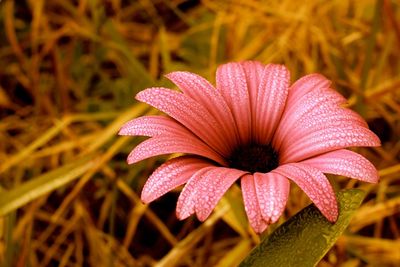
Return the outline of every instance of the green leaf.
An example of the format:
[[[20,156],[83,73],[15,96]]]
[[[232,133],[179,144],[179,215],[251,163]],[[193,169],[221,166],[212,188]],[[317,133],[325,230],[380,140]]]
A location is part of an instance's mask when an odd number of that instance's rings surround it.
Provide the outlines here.
[[[315,266],[335,243],[338,237],[341,235],[348,225],[352,216],[363,200],[365,193],[357,189],[353,189],[339,192],[337,197],[339,204],[339,216],[337,222],[333,224],[328,221],[313,204],[305,208],[279,227],[269,236],[258,245],[240,265],[241,267],[254,266],[261,266],[265,267],[272,266],[303,266],[301,267]]]
[[[0,216],[2,216],[21,207],[27,203],[66,184],[76,179],[95,165],[95,160],[90,160],[89,156],[51,171],[46,173],[24,183],[8,191],[1,192],[0,197]]]

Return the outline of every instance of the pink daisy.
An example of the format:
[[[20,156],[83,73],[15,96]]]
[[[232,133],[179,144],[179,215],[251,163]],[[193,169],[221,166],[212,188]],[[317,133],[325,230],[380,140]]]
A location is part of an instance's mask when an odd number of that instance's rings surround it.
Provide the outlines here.
[[[285,209],[290,187],[290,180],[297,184],[309,197],[328,220],[335,223],[338,215],[338,208],[335,193],[324,173],[343,175],[363,181],[374,183],[378,181],[377,170],[366,158],[344,148],[358,146],[380,146],[380,139],[368,127],[365,121],[356,113],[341,106],[346,102],[345,98],[329,87],[332,83],[320,74],[312,74],[302,77],[289,87],[290,75],[286,66],[272,64],[264,65],[258,62],[249,61],[238,63],[228,63],[219,67],[216,74],[216,87],[200,76],[187,72],[174,72],[165,76],[180,88],[181,92],[163,88],[149,88],[137,94],[136,99],[160,110],[170,116],[144,116],[128,122],[120,130],[119,135],[147,136],[151,137],[137,146],[128,156],[128,163],[132,164],[154,156],[173,153],[187,154],[168,161],[155,170],[144,186],[141,197],[143,203],[149,203],[176,187],[185,184],[177,203],[177,217],[182,220],[195,213],[200,221],[205,221],[223,195],[235,181],[240,180],[245,208],[251,226],[259,234],[269,225],[276,222]]]

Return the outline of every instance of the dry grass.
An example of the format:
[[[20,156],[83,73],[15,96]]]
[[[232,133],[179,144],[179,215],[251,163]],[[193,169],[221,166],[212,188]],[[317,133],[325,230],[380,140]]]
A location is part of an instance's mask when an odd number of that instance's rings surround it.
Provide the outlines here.
[[[371,1],[341,0],[328,1],[254,0],[204,0],[200,2],[192,0],[48,0],[1,0],[0,5],[0,173],[1,177],[0,216],[0,266],[235,266],[259,240],[240,217],[234,215],[232,207],[240,207],[240,194],[234,187],[208,222],[201,224],[194,219],[177,222],[174,211],[177,193],[171,193],[149,206],[141,204],[138,196],[145,179],[164,159],[150,159],[134,166],[127,166],[124,159],[129,151],[140,140],[116,136],[117,129],[129,119],[155,111],[134,101],[133,97],[139,90],[156,85],[172,86],[161,75],[174,70],[186,70],[199,73],[211,80],[217,65],[223,62],[249,59],[287,64],[292,73],[292,80],[311,72],[320,72],[334,81],[335,88],[347,97],[351,107],[361,113],[384,143],[380,148],[358,149],[380,169],[381,181],[375,186],[340,177],[334,179],[336,188],[359,187],[368,192],[368,196],[344,235],[321,262],[319,266],[400,266],[400,5],[398,1],[382,0]],[[309,199],[294,185],[283,222],[307,204]]]

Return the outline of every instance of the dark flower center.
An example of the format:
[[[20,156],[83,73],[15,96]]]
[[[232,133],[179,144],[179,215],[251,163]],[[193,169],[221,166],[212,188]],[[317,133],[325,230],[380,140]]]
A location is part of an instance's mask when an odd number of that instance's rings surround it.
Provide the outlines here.
[[[278,167],[279,163],[278,153],[275,151],[271,145],[249,144],[238,147],[234,150],[229,159],[229,167],[245,171],[252,173],[258,172],[262,173],[266,173]]]

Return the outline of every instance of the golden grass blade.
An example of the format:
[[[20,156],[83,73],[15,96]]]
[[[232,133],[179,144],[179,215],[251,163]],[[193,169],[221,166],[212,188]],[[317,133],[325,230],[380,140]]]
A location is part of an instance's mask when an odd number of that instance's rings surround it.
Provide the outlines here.
[[[137,203],[137,204],[132,210],[129,215],[128,220],[128,224],[126,234],[123,241],[123,244],[127,249],[131,243],[136,232],[138,227],[138,225],[145,212],[147,208],[147,205],[141,203]]]
[[[14,11],[14,1],[4,1],[4,7],[3,11],[5,15],[5,25],[6,35],[13,51],[17,57],[20,62],[22,67],[26,67],[27,65],[26,58],[23,52],[15,31],[15,22],[13,17]]]
[[[153,0],[128,1],[116,0],[30,0],[24,1],[0,0],[0,120],[0,216],[0,258],[0,266],[153,266],[157,264],[184,266],[228,266],[263,238],[249,228],[239,188],[234,188],[217,204],[216,213],[227,210],[208,228],[193,218],[180,223],[175,216],[177,189],[148,206],[140,202],[140,191],[151,172],[164,161],[165,157],[156,157],[134,165],[126,165],[126,155],[140,139],[116,136],[120,126],[129,120],[142,115],[161,114],[134,101],[134,95],[141,90],[155,86],[176,87],[162,75],[172,70],[193,71],[215,83],[215,68],[226,61],[257,60],[267,63],[285,64],[290,69],[292,81],[311,72],[321,73],[333,81],[333,87],[348,99],[348,107],[365,109],[364,115],[370,127],[382,140],[382,147],[357,149],[378,168],[381,181],[377,184],[368,184],[338,177],[333,178],[335,188],[358,187],[367,192],[366,201],[357,212],[345,238],[340,239],[319,265],[324,266],[352,267],[366,265],[395,266],[397,243],[393,241],[400,238],[399,216],[400,126],[400,69],[399,36],[400,6],[393,0],[354,1],[229,0]],[[310,202],[298,187],[292,186],[287,208],[278,223],[271,226],[265,235]],[[85,154],[95,160],[83,160]]]
[[[37,139],[31,144],[27,147],[23,149],[18,153],[17,154],[12,156],[8,159],[2,164],[0,166],[0,173],[2,173],[9,169],[11,167],[17,164],[25,159],[30,156],[30,154],[38,148],[42,146],[55,136],[71,122],[70,118],[65,118],[60,121],[57,121],[55,125],[41,136]]]
[[[228,211],[229,208],[226,206],[225,208],[221,209],[215,213],[197,229],[193,231],[186,237],[174,246],[175,247],[154,266],[157,267],[170,267],[177,266],[179,262],[181,262],[183,257],[190,255],[190,252],[193,248],[208,232],[213,225],[222,217],[224,213]]]
[[[251,240],[247,239],[243,239],[232,249],[217,263],[216,267],[236,267],[238,263],[242,261],[248,254],[251,250],[252,248],[252,244]]]
[[[174,245],[178,243],[178,242],[175,237],[171,233],[167,226],[164,223],[151,209],[147,209],[147,205],[143,204],[140,199],[137,195],[123,180],[119,179],[118,181],[117,179],[117,185],[118,189],[136,205],[142,205],[146,207],[145,211],[145,215],[149,221],[153,224],[164,238],[172,245]]]
[[[362,206],[357,212],[353,218],[352,222],[349,226],[349,229],[353,232],[355,232],[366,226],[374,223],[386,217],[391,216],[397,214],[400,206],[400,197],[396,197],[390,199],[383,202],[378,203],[372,206]]]
[[[166,73],[173,71],[173,69],[171,65],[171,58],[169,44],[169,37],[167,32],[165,28],[163,27],[161,27],[159,33],[160,52],[164,69]]]
[[[243,204],[242,200],[242,196],[239,186],[234,185],[226,194],[221,200],[217,207],[217,209],[221,208],[225,208],[226,205],[230,207],[229,211],[225,213],[222,219],[233,229],[243,237],[248,237],[248,223],[246,219],[247,217]]]
[[[144,104],[140,103],[136,105],[135,105],[124,112],[115,120],[103,130],[101,134],[91,143],[85,151],[84,153],[90,153],[94,151],[103,145],[110,139],[115,137],[121,126],[129,120],[138,116],[144,113],[148,108],[148,106]]]
[[[51,220],[56,221],[61,218],[62,214],[66,212],[67,208],[71,203],[77,196],[81,191],[85,185],[102,166],[106,164],[115,153],[126,143],[128,139],[126,137],[122,137],[117,140],[109,149],[109,150],[100,157],[98,159],[94,165],[87,171],[77,183],[71,192],[66,196],[57,210],[52,216]],[[54,229],[48,227],[48,234],[43,237],[44,239],[53,232]]]
[[[357,255],[362,259],[370,266],[398,266],[400,262],[400,241],[398,240],[371,238],[359,236],[342,236],[342,242],[345,242],[349,250]]]

